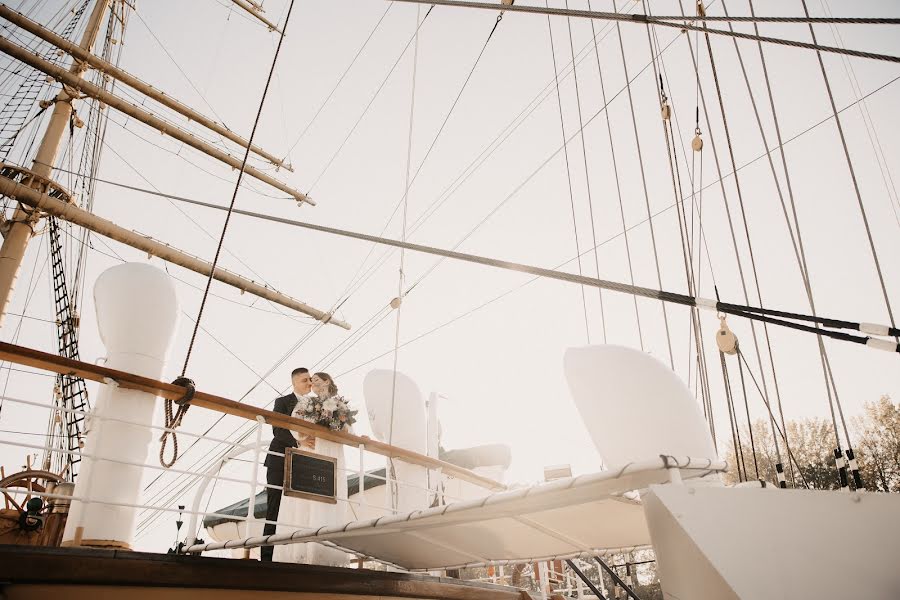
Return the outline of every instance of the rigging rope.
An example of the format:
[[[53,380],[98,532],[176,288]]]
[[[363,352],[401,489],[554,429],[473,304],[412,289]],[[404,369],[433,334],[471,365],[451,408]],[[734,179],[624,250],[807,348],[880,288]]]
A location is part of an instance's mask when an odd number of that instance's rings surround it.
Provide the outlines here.
[[[579,136],[581,140],[582,153],[584,165],[591,234],[596,275],[600,278],[600,271],[597,244],[596,230],[587,153],[582,110],[581,97],[577,72],[577,66],[573,70],[579,129]],[[598,288],[598,296],[599,300],[603,343],[607,343],[607,325],[602,290]],[[573,65],[576,59],[571,22],[571,18],[567,18],[568,33],[570,49]],[[566,8],[568,8],[568,0],[566,0]]]
[[[338,155],[339,155],[378,97],[415,38],[421,28],[427,20],[434,7],[432,5],[426,13],[416,30],[407,42],[399,55],[354,124],[346,135],[337,149],[329,159],[322,171],[318,174],[309,188],[307,195],[310,195],[318,183],[328,171]]]
[[[408,218],[408,199],[410,187],[410,176],[414,127],[415,104],[418,62],[419,38],[419,30],[421,22],[421,7],[418,5],[416,15],[416,27],[414,33],[414,42],[410,99],[405,177],[405,188],[402,200],[403,209],[402,214],[401,241],[406,242]],[[399,345],[401,325],[402,305],[405,296],[404,291],[405,275],[404,271],[405,257],[405,248],[401,247],[400,251],[398,275],[398,295],[391,305],[396,311],[395,337],[393,363],[390,414],[389,412],[388,444],[393,444],[393,431],[396,395],[397,373],[399,357]],[[398,510],[399,492],[395,465],[393,457],[388,457],[388,467],[392,510]]]
[[[734,46],[745,84],[764,147],[767,151],[769,147],[756,102],[739,45],[733,40]],[[782,422],[784,426],[784,416],[771,342],[766,324],[763,328],[764,337],[768,354],[768,359],[772,374],[778,408]],[[773,177],[774,184],[787,222],[789,235],[796,254],[796,243],[793,232],[788,219],[780,184],[774,166],[770,152],[767,157]],[[778,467],[781,467],[780,451],[776,436],[775,441],[775,449],[778,456]],[[768,396],[767,383],[765,377],[761,375],[763,388],[763,392]],[[759,286],[754,263],[754,279],[757,283],[757,293],[759,293]],[[727,7],[723,0],[722,4],[724,12],[728,15]],[[824,350],[824,346],[820,344],[820,353]],[[760,358],[760,369],[762,374],[762,363]],[[765,64],[763,62],[763,68],[767,75]],[[826,379],[826,387],[829,385]],[[730,30],[732,25],[728,24]]]
[[[568,151],[568,141],[566,137],[563,112],[555,52],[555,46],[553,41],[552,24],[549,14],[547,20],[552,62],[553,62],[554,77],[558,106],[561,133],[563,141],[562,149],[564,154],[569,197],[571,209],[574,243],[578,258],[577,265],[579,275],[583,275],[575,205]],[[580,288],[587,343],[590,344],[590,329],[585,290],[582,284]],[[577,73],[577,65],[572,70]],[[584,127],[582,123],[581,127],[582,131]]]
[[[734,409],[731,387],[724,352],[719,352],[726,398],[726,405],[728,410],[732,436],[735,460],[735,464],[737,468],[739,483],[746,479],[746,466],[744,462],[742,445],[740,441],[740,436],[736,421],[736,415]],[[743,474],[741,469],[743,465]]]
[[[721,88],[715,63],[709,34],[704,31],[704,38],[706,42],[717,98],[719,103],[729,156],[732,165],[742,221],[751,261],[751,269],[758,299],[762,302],[761,289],[743,199],[743,193],[737,173],[737,167],[732,146],[731,135],[722,98]],[[724,184],[720,182],[734,250],[740,276],[745,302],[749,302],[749,298],[729,207],[727,201]],[[777,384],[777,377],[768,329],[764,321],[763,326],[763,334],[768,352],[769,364],[772,372],[780,413],[784,423],[780,391]],[[768,389],[763,370],[763,362],[756,330],[751,321],[751,332],[755,351],[761,374],[765,400],[768,406]],[[713,152],[717,169],[721,176],[721,168],[716,150],[715,139],[711,136]],[[708,114],[702,87],[698,84],[698,89],[708,123]],[[743,59],[736,42],[734,41],[740,66],[746,78]],[[700,16],[706,16],[702,2],[697,2],[697,11]],[[755,113],[756,106],[752,91],[747,87]],[[723,4],[723,9],[727,12],[727,8]]]
[[[875,123],[867,103],[861,99],[862,92],[858,77],[851,61],[845,57],[842,57],[842,62],[852,88],[855,99],[860,100],[859,107],[873,151],[876,157],[880,173],[888,196],[888,200],[898,225],[900,227],[900,198],[892,176],[891,169],[878,134],[878,128]],[[831,24],[831,29],[836,42],[844,47],[843,38],[838,28]],[[821,4],[827,16],[831,17],[831,11],[827,0],[821,0]]]
[[[284,25],[281,32],[260,102],[235,185],[232,197],[212,264],[191,337],[180,377],[184,378],[190,361],[192,351],[201,322],[203,313],[230,220],[250,153],[250,147],[255,136],[265,102],[266,97],[275,69],[295,1],[291,0]],[[177,436],[174,432],[165,431],[161,439],[160,463],[165,467],[171,467],[177,459],[178,455]],[[180,423],[190,405],[186,403],[180,405],[173,416],[172,411],[172,401],[166,400],[165,406],[166,414],[165,428],[174,430]],[[163,453],[167,438],[171,434],[173,441],[173,458],[169,461],[164,458]]]
[[[837,449],[835,449],[836,463],[843,488],[846,478],[846,471],[842,465],[841,446],[835,410],[835,404],[837,406],[847,443],[848,450],[852,456],[852,445],[835,382],[829,366],[829,360],[820,336],[818,340],[820,359],[825,377],[825,383],[834,429]],[[840,122],[820,53],[817,52],[820,65],[831,103],[832,110],[841,138],[857,197],[869,238],[870,245],[878,274],[880,279],[889,314],[893,325],[893,317],[881,274],[880,267],[868,226],[868,222],[862,204],[859,190],[844,138]],[[791,203],[795,221],[794,225],[797,229],[798,239],[795,243],[793,231],[788,221],[788,226],[795,253],[797,257],[811,309],[815,317],[815,307],[809,282],[808,271],[806,267],[805,256],[802,252],[802,242],[799,236],[799,225],[784,154],[782,150],[782,159],[784,163]],[[762,127],[739,49],[735,41],[735,45],[748,90],[761,134],[763,138],[764,145],[768,147]],[[759,49],[763,63],[763,67],[771,106],[774,114],[774,104],[761,45]],[[768,155],[771,168],[781,203],[787,220],[787,215],[784,202],[771,159],[771,155]],[[769,349],[770,363],[772,360],[771,345],[766,331],[766,339]],[[776,132],[778,132],[780,143],[780,133],[776,116]],[[810,24],[810,29],[815,43],[815,35]],[[855,480],[860,480],[858,474],[854,473]],[[797,242],[799,242],[801,252],[798,252]],[[781,412],[781,403],[779,398],[779,409]],[[765,389],[765,378],[763,378],[763,386]],[[751,13],[753,9],[751,1]],[[804,11],[806,6],[804,1]]]
[[[721,18],[711,17],[705,18],[703,26],[692,25],[687,22],[671,22],[671,20],[692,21],[697,19],[681,17],[650,17],[642,14],[626,15],[617,12],[609,13],[547,8],[523,5],[503,5],[502,9],[511,12],[524,12],[551,15],[580,17],[594,19],[611,20],[617,22],[646,23],[680,29],[684,31],[702,31],[714,34],[793,47],[809,49],[890,62],[900,62],[900,56],[895,56],[819,45],[779,38],[766,37],[724,30],[706,28],[705,21],[725,20]],[[860,24],[878,24],[895,25],[900,24],[900,19],[886,18],[847,18],[818,20],[783,17],[730,17],[729,20],[763,20],[767,22],[826,23]],[[433,5],[494,10],[500,10],[500,5],[493,3],[471,2],[459,0],[396,0],[401,2],[424,3]]]
[[[832,111],[843,149],[861,214],[866,231],[868,241],[889,317],[892,327],[896,324],[880,263],[876,250],[868,218],[862,201],[861,194],[854,167],[850,155],[842,125],[836,106],[830,83],[820,51],[817,50],[817,56]],[[808,26],[814,44],[816,42],[816,35],[811,22]],[[800,0],[805,14],[809,18],[809,12],[807,7],[806,0]],[[843,420],[842,408],[838,405]],[[846,434],[846,424],[844,423],[845,432]],[[849,435],[847,439],[849,445]]]
[[[286,160],[290,155],[316,121],[321,113],[333,96],[367,46],[394,4],[394,1],[388,3],[387,7],[369,34],[337,81],[324,100],[320,105],[313,116],[298,136],[296,140],[284,155]]]
[[[450,6],[498,11],[520,12],[538,14],[638,23],[660,24],[656,21],[691,22],[695,21],[714,22],[755,22],[811,24],[865,24],[900,25],[900,18],[878,17],[808,17],[760,16],[712,16],[704,15],[687,17],[683,14],[677,15],[654,16],[641,14],[629,15],[618,12],[607,12],[590,10],[542,8],[528,5],[494,4],[461,0],[396,0],[401,2],[430,4],[442,6]]]
[[[784,205],[784,200],[771,158],[771,154],[768,154],[771,170],[790,236],[811,311],[816,316],[816,308],[812,292],[801,231],[795,203],[791,179],[783,146],[780,124],[775,106],[765,55],[762,45],[758,43],[758,47],[770,108],[772,114],[791,210],[793,217],[793,228],[791,224],[791,220]],[[830,372],[827,367],[828,357],[824,343],[821,336],[817,336],[817,342],[829,405],[833,414],[832,399],[832,389],[834,396],[838,394],[833,377],[829,377]],[[757,120],[764,143],[767,147],[761,120],[757,114]],[[782,426],[785,426],[783,411],[779,395],[779,410]],[[753,1],[749,0],[750,12],[754,14]],[[793,467],[789,461],[790,470],[793,480]],[[749,82],[745,73],[745,81],[749,90]],[[758,34],[758,26],[754,24],[754,31]],[[776,392],[778,391],[776,378]],[[796,229],[796,240],[794,235]]]
[[[674,101],[670,107],[664,88],[662,72],[664,68],[661,55],[654,50],[655,29],[651,37],[651,27],[647,25],[647,37],[655,79],[659,78],[658,100],[661,112],[662,124],[675,203],[687,287],[689,294],[696,295],[695,276],[693,270],[692,249],[687,232],[687,219],[683,204],[684,195],[678,167],[677,155],[674,143],[675,136],[670,113],[675,114]],[[694,306],[690,311],[690,329],[688,338],[689,348],[692,336],[698,363],[699,377],[705,377],[705,370],[703,338],[698,311]],[[700,385],[703,404],[715,445],[716,445],[711,406],[707,409],[709,402],[708,390]],[[689,355],[688,364],[688,382],[691,374]],[[660,62],[660,71],[656,67],[657,55]]]
[[[425,163],[436,145],[448,122],[482,58],[487,47],[502,20],[502,13],[496,19],[481,49],[467,75],[455,98],[424,155],[412,177],[409,182],[409,187],[416,181]],[[392,220],[403,200],[401,197],[401,202],[398,202],[389,218],[388,222],[383,230],[384,231]],[[417,223],[413,223],[415,228]]]
[[[697,264],[695,270],[693,266],[693,254],[691,258],[692,269],[696,276],[695,293],[699,294],[702,271],[702,259],[703,247],[694,241],[695,231],[695,219],[699,233],[699,237],[705,248],[706,242],[703,230],[702,215],[703,153],[703,146],[699,124],[699,78],[697,78],[697,89],[695,103],[695,140],[699,140],[699,148],[696,143],[692,142],[695,151],[691,153],[692,158],[690,171],[691,193],[691,248],[697,249]],[[717,442],[715,430],[715,421],[712,404],[712,396],[710,391],[708,367],[706,362],[705,345],[702,326],[702,322],[698,321],[697,330],[699,337],[700,352],[697,356],[699,386],[701,390],[701,396],[704,401],[704,410],[707,416],[714,445],[717,450]],[[697,167],[695,163],[697,154],[699,154],[699,176],[695,178]],[[714,283],[715,278],[709,258],[709,254],[707,250],[707,258]],[[695,181],[699,181],[701,188],[697,193]]]
[[[230,209],[233,213],[325,233],[419,252],[471,263],[525,273],[562,281],[630,294],[657,300],[732,314],[749,319],[814,333],[818,331],[823,335],[868,346],[876,349],[900,353],[900,344],[867,336],[856,336],[841,332],[817,329],[797,323],[767,316],[773,314],[786,318],[832,324],[836,327],[847,328],[874,335],[894,335],[895,328],[885,325],[865,323],[812,316],[745,305],[719,302],[713,300],[606,280],[545,268],[450,250],[319,225],[240,209]],[[171,195],[167,197],[198,206],[225,211],[227,207]],[[404,292],[409,293],[415,284]]]
[[[634,284],[634,274],[630,242],[627,234],[623,199],[613,136],[609,111],[604,111],[607,128],[611,157],[611,164],[615,180],[620,220],[623,232],[629,278],[629,283]],[[596,31],[594,21],[591,19],[591,27],[595,58],[596,58],[602,102],[604,106],[608,104],[600,58]],[[633,297],[633,303],[640,349],[644,351],[644,343],[637,298]],[[594,239],[594,249],[596,258],[597,244]],[[588,9],[590,10],[590,0],[588,0]],[[582,130],[582,140],[584,139]]]
[[[373,244],[342,291],[330,312],[334,311],[348,301],[387,261],[393,253],[393,249],[384,253],[378,263],[369,268],[365,274],[359,276],[378,244]],[[471,68],[456,97],[409,183],[410,187],[418,176],[431,152],[443,131],[483,55],[488,43],[499,25],[499,17],[495,22],[479,54]],[[322,363],[334,352],[345,346],[345,349],[338,354],[337,359],[364,337],[387,316],[390,307],[383,307],[364,324],[349,336],[340,342],[321,358],[318,364]],[[383,235],[392,222],[395,215],[403,203],[402,195],[378,235]],[[426,219],[420,217],[413,225],[409,233],[414,232]],[[365,326],[379,316],[383,317],[366,331]],[[321,368],[326,369],[336,358],[329,361]]]
[[[223,244],[222,250],[230,256],[239,264],[246,268],[248,272],[254,276],[255,280],[259,281],[278,292],[278,288],[236,254]],[[144,173],[133,165],[119,152],[110,144],[104,141],[103,146],[107,148],[129,168],[136,175],[157,192],[160,192],[159,188],[143,174]],[[200,223],[187,212],[183,210],[169,198],[169,204],[179,212],[184,217],[211,240],[217,241],[217,238]],[[163,193],[160,197],[166,197]],[[277,305],[273,305],[278,310]],[[279,314],[284,314],[279,311]]]
[[[751,442],[751,449],[755,471],[756,479],[760,479],[759,469],[753,429],[753,423],[751,419],[749,408],[749,403],[747,395],[743,367],[743,363],[739,361],[738,363],[740,380],[747,419],[750,442]]]
[[[138,19],[157,44],[163,51],[172,63],[181,74],[190,87],[194,90],[203,102],[210,110],[222,126],[231,131],[223,119],[215,110],[203,94],[194,83],[194,78],[190,77],[182,68],[169,51],[167,45],[160,40],[148,24],[142,17],[139,11],[135,9],[133,12]],[[218,137],[221,141],[221,136]]]
[[[197,332],[200,326],[203,312],[218,261],[237,196],[250,152],[250,146],[255,136],[262,113],[269,87],[271,83],[277,61],[283,42],[286,30],[293,8],[294,0],[291,0],[287,15],[272,62],[254,122],[235,185],[232,197],[217,247],[205,290],[182,370],[182,377],[186,373]]]
[[[649,194],[638,130],[633,98],[625,54],[623,38],[618,20],[616,26],[622,63],[626,82],[625,88],[627,93],[637,152],[637,158],[640,169],[642,186],[647,216],[650,217],[651,212]],[[661,273],[657,248],[655,229],[651,219],[649,225],[651,237],[651,243],[654,255],[654,264],[656,272],[658,285],[662,287]],[[671,337],[666,306],[664,302],[661,307],[662,311],[666,335],[670,366],[674,371],[674,354],[672,348]],[[617,10],[616,0],[613,0],[613,9]]]
[[[414,233],[428,221],[463,185],[511,136],[525,121],[551,94],[555,87],[555,83],[552,79],[494,138],[465,168],[438,197],[434,199],[416,220],[411,228],[410,233]],[[383,254],[374,265],[370,267],[355,285],[356,290],[361,287],[385,264],[394,251],[390,250]],[[349,288],[373,252],[375,247],[372,247],[353,277]],[[399,201],[388,221],[382,229],[380,235],[384,234],[400,205]],[[424,158],[418,168],[413,180],[415,180],[424,163]],[[583,47],[579,54],[583,53],[590,45],[590,43]],[[565,68],[574,67],[574,61]],[[609,26],[607,34],[612,30]],[[449,119],[449,113],[444,120]]]
[[[796,471],[805,487],[809,490],[809,486],[791,449],[787,436],[787,430],[779,428],[775,421],[772,409],[749,365],[738,344],[736,347],[738,357],[743,363],[760,396],[763,401],[772,422],[775,428],[772,432],[776,431],[781,437],[784,443],[789,458],[788,462]],[[779,483],[781,487],[785,487],[781,478],[779,478]],[[792,481],[795,486],[796,482]]]
[[[423,225],[486,161],[538,107],[550,94],[555,88],[555,83],[553,80],[500,132],[454,181],[422,214],[412,228],[413,232]],[[545,167],[554,156],[562,150],[562,145],[549,157],[519,186],[490,213],[475,226],[454,248],[459,246],[482,225],[539,171]],[[384,252],[378,263],[369,268],[368,272],[357,285],[357,290],[383,265],[394,251]],[[440,259],[411,287],[414,287],[440,264]],[[590,118],[585,126],[607,108],[607,103]],[[677,35],[665,46],[664,51],[676,41]],[[589,48],[592,43],[588,43],[580,50],[579,55]],[[573,61],[568,64],[573,67],[586,58],[585,56],[577,62]],[[614,100],[625,89],[623,88],[608,101]],[[650,64],[643,67],[635,77],[639,76]],[[576,132],[567,142],[575,138]],[[371,251],[364,261],[371,255]],[[612,30],[611,26],[605,29]],[[608,33],[603,35],[604,40]]]

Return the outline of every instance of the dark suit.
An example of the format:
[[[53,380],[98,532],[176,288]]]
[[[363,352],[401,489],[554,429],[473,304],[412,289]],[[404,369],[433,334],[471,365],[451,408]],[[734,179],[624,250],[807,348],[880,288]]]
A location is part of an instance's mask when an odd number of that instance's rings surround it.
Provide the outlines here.
[[[284,457],[267,454],[264,464],[267,468],[266,473],[267,484],[282,486],[284,478]],[[297,447],[297,442],[290,430],[272,426],[274,436],[269,447],[269,451],[284,453],[286,448]],[[267,504],[266,521],[277,521],[282,497],[282,490],[267,488]],[[290,415],[297,404],[297,399],[293,392],[287,395],[276,399],[273,410],[281,414]],[[262,546],[261,551],[261,559],[265,561],[271,561],[273,554],[273,546]],[[271,535],[275,533],[276,526],[266,522],[262,535]]]

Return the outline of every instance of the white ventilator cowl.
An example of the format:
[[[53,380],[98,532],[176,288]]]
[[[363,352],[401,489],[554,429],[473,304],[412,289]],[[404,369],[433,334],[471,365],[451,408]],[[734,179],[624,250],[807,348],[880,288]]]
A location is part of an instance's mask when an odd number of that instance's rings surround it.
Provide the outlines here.
[[[110,362],[119,354],[139,354],[160,361],[165,359],[175,330],[179,309],[175,288],[170,278],[164,271],[147,264],[129,263],[110,268],[102,273],[95,282],[94,297],[99,331]]]
[[[419,387],[412,379],[402,373],[389,370],[373,370],[366,375],[363,384],[365,401],[373,433],[380,440],[402,448],[423,454],[427,453],[427,420],[424,399]],[[428,476],[426,468],[399,460],[392,461],[394,477],[405,485],[388,485],[391,492],[391,508],[398,511],[409,510],[426,506],[428,501]]]
[[[393,371],[378,369],[370,372],[365,376],[363,386],[365,401],[372,429],[376,437],[382,441],[423,454],[427,453],[426,418],[424,398],[418,386],[411,378],[400,372],[396,372],[396,381]]]
[[[598,345],[567,349],[564,360],[565,374],[576,405],[600,455],[607,464],[613,466],[657,458],[662,454],[701,459],[716,457],[710,433],[693,396],[687,387],[669,367],[647,353],[630,348],[612,345]]]
[[[93,407],[93,417],[83,453],[99,459],[84,458],[73,496],[94,500],[88,504],[76,501],[72,503],[64,535],[64,545],[71,545],[79,537],[83,545],[105,547],[129,548],[133,539],[136,508],[121,505],[140,503],[141,477],[145,470],[141,465],[146,463],[152,442],[158,437],[148,426],[152,425],[158,402],[152,394],[119,388],[115,385],[101,385]],[[166,273],[148,264],[126,263],[108,269],[99,276],[94,286],[94,297],[100,334],[108,352],[105,366],[155,379],[161,379],[168,349],[175,331],[179,309],[174,285]]]

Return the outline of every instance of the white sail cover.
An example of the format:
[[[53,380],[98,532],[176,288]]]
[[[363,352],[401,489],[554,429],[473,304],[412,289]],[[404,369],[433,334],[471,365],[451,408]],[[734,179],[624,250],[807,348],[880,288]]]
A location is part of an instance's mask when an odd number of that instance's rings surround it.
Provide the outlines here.
[[[633,464],[599,473],[563,479],[532,487],[496,493],[479,499],[342,525],[273,536],[248,538],[221,543],[190,546],[186,552],[200,552],[217,549],[312,541],[328,541],[347,550],[410,570],[429,570],[563,558],[649,545],[650,539],[641,503],[625,495],[631,491],[645,489],[650,485],[669,481],[671,468],[676,468],[685,479],[724,470],[724,463],[703,459],[661,457],[656,460]]]

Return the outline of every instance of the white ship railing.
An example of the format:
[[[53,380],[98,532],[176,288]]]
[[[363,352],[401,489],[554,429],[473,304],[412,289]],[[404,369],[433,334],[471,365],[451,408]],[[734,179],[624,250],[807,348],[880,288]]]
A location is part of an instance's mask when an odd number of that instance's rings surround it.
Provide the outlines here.
[[[265,524],[295,528],[306,528],[310,525],[268,520],[254,516],[255,500],[258,491],[266,489],[284,490],[282,486],[263,482],[265,471],[259,467],[266,455],[285,457],[284,453],[268,451],[268,440],[262,440],[264,418],[260,416],[255,443],[247,444],[191,431],[182,427],[176,432],[180,435],[216,443],[219,454],[225,445],[225,453],[213,466],[204,470],[195,470],[173,467],[167,468],[157,463],[145,463],[95,455],[78,450],[71,450],[40,443],[31,443],[0,436],[0,446],[14,447],[26,450],[26,454],[38,451],[68,455],[75,455],[93,460],[133,466],[154,471],[162,471],[195,478],[199,485],[193,496],[190,509],[151,503],[127,503],[110,501],[89,496],[31,491],[18,487],[0,487],[0,491],[13,497],[29,495],[49,500],[60,500],[137,508],[147,511],[190,515],[184,541],[189,545],[197,542],[198,522],[205,517],[223,518],[232,521]],[[352,498],[337,498],[338,502],[346,503],[353,514],[355,507],[366,508],[387,514],[396,514],[397,510],[391,501],[392,486],[426,491],[426,508],[435,502],[445,503],[464,499],[446,491],[443,484],[454,480],[454,476],[440,468],[429,469],[429,480],[436,484],[424,485],[391,477],[391,469],[385,468],[385,476],[367,472],[368,468],[381,466],[372,464],[372,456],[365,442],[355,444],[344,443],[358,453],[358,460],[346,462],[356,467],[336,467],[337,476],[345,478],[353,474],[359,476],[359,492]],[[211,482],[223,482],[248,486],[248,511],[246,515],[240,515],[201,510],[200,505],[206,490]],[[161,433],[176,431],[166,427],[142,423],[10,396],[0,396],[3,402],[65,414],[83,416],[89,431],[93,422],[108,421],[145,428]],[[247,453],[252,453],[252,460],[244,461],[252,464],[251,475],[246,478],[225,475],[220,472],[226,464]],[[386,504],[378,504],[366,499],[366,479],[384,481]],[[491,489],[485,486],[480,488],[487,494]],[[393,457],[403,462],[405,457]],[[471,485],[478,487],[478,483],[469,481]],[[493,482],[495,488],[501,484]]]

